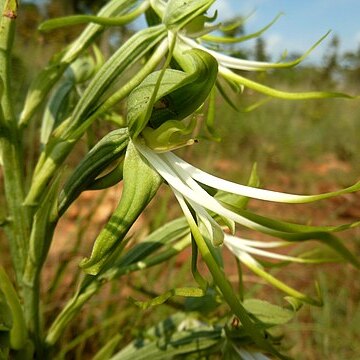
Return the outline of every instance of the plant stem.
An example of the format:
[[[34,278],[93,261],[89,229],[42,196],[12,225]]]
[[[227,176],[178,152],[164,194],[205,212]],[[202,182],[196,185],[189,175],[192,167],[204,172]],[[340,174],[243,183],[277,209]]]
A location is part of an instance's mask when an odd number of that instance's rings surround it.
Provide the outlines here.
[[[2,155],[5,191],[9,221],[9,225],[7,229],[9,240],[12,260],[18,282],[21,283],[22,274],[23,272],[27,253],[30,223],[28,210],[22,205],[25,193],[24,184],[24,173],[22,147],[20,134],[18,130],[13,107],[11,93],[11,69],[10,65],[11,57],[11,51],[14,37],[15,25],[14,19],[3,15],[0,19],[0,77],[3,88],[3,93],[1,101],[0,128],[0,143]],[[8,2],[0,1],[1,6],[0,10],[3,14],[8,11],[7,6]]]
[[[214,280],[214,282],[222,294],[226,302],[229,306],[234,314],[239,318],[245,330],[255,343],[259,347],[275,355],[280,359],[286,360],[287,358],[281,354],[266,340],[261,331],[257,327],[236,295],[231,285],[223,271],[218,265],[200,231],[187,205],[181,195],[174,190],[176,196],[189,224],[190,228],[199,250]]]
[[[26,325],[32,338],[38,339],[39,335],[35,330],[39,321],[38,305],[39,299],[39,276],[34,276],[32,284],[26,284],[23,278],[26,263],[29,251],[29,246],[31,215],[30,208],[23,205],[25,194],[25,183],[22,135],[19,130],[14,111],[11,87],[11,54],[15,30],[15,22],[17,7],[17,1],[0,1],[0,9],[2,16],[0,20],[0,85],[4,88],[1,100],[0,121],[0,144],[2,155],[2,161],[4,177],[5,196],[7,204],[8,220],[7,232],[11,256],[18,286],[23,299],[23,307]],[[40,341],[34,341],[37,348]],[[37,270],[33,269],[37,275]],[[37,353],[40,349],[36,348]]]

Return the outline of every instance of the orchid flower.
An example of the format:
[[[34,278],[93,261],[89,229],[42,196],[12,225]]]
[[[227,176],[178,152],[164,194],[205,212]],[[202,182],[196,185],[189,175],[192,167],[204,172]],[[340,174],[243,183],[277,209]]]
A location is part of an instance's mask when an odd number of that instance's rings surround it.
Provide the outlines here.
[[[209,35],[212,31],[217,30],[221,24],[209,27],[204,26],[207,21],[215,21],[216,15],[212,18],[207,18],[204,14],[215,2],[215,0],[207,0],[190,2],[170,1],[166,3],[162,0],[151,0],[150,2],[153,9],[166,25],[170,36],[176,35],[178,39],[174,51],[174,58],[181,63],[182,54],[186,51],[192,49],[198,49],[206,52],[214,57],[218,63],[219,73],[222,77],[234,84],[236,84],[242,89],[246,87],[268,96],[296,100],[336,97],[349,97],[348,95],[340,93],[319,91],[305,92],[289,92],[274,89],[242,76],[233,70],[252,71],[263,71],[282,68],[288,68],[296,66],[300,63],[328,36],[329,32],[323,36],[302,55],[294,60],[286,62],[282,61],[278,62],[265,62],[242,59],[232,56],[226,55],[207,46],[207,44],[216,42],[225,44],[229,42],[240,42],[259,36],[273,25],[282,14],[280,14],[264,28],[255,33],[241,37],[238,39]],[[179,6],[187,7],[189,13],[185,21],[185,16],[179,17],[180,10],[178,10]],[[214,7],[216,10],[216,3]]]

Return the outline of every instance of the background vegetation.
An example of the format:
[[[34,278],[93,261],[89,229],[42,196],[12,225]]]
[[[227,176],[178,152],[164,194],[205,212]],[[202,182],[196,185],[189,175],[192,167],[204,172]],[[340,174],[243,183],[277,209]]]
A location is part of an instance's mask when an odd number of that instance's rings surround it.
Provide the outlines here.
[[[358,100],[330,100],[298,102],[272,100],[249,112],[251,106],[261,100],[260,96],[249,92],[232,99],[238,111],[219,99],[217,109],[218,132],[223,142],[222,147],[216,147],[208,140],[209,134],[200,133],[196,152],[191,148],[182,150],[184,157],[205,169],[212,167],[222,177],[245,182],[254,163],[258,164],[260,178],[269,179],[262,185],[268,188],[290,192],[307,193],[325,192],[354,183],[360,172],[360,109]],[[325,304],[323,308],[304,308],[300,315],[287,329],[287,343],[292,354],[298,359],[360,359],[360,285],[356,271],[345,265],[308,268],[292,265],[282,277],[306,292],[313,279],[317,278],[322,288]],[[156,290],[160,293],[165,289],[176,286],[176,278],[181,279],[190,267],[190,260],[184,255],[168,264],[166,275],[163,266],[128,278],[128,284],[111,284],[86,307],[76,326],[63,335],[63,357],[82,359],[96,349],[101,342],[121,329],[124,344],[148,324],[152,323],[167,311],[165,305],[145,315],[126,298],[131,297],[145,299]],[[66,289],[75,281],[79,261],[89,250],[94,234],[107,218],[115,204],[113,192],[121,191],[117,188],[104,192],[86,193],[70,208],[66,217],[59,227],[58,234],[50,255],[45,276],[57,276],[59,280],[52,288],[43,290],[47,295],[47,311],[51,320],[68,296]],[[73,38],[77,29],[55,31],[45,35],[34,31],[43,18],[64,15],[69,13],[94,11],[103,1],[69,1],[53,0],[40,7],[28,2],[23,5],[18,20],[18,32],[13,62],[16,81],[14,90],[20,103],[32,77],[54,52]],[[335,35],[327,45],[326,55],[318,65],[299,66],[295,69],[255,75],[262,78],[262,82],[280,89],[304,90],[315,89],[338,90],[353,94],[360,94],[360,46],[351,53],[339,53],[339,40]],[[360,194],[351,194],[339,199],[329,200],[313,207],[300,205],[289,207],[271,204],[260,209],[263,213],[282,214],[282,218],[321,224],[325,218],[336,224],[340,220],[349,222],[360,218]],[[148,217],[137,224],[137,230],[145,232],[173,216],[172,198],[164,191],[162,204],[147,210]],[[103,53],[107,53],[134,30],[130,28],[105,32],[100,45]],[[271,59],[264,42],[260,37],[251,51],[240,48],[224,49],[241,56],[261,60]],[[279,300],[279,295],[264,284],[259,284],[249,273],[246,277],[246,289],[268,299]],[[360,230],[353,230],[345,235],[355,243],[355,251],[360,255]],[[75,344],[71,340],[75,332],[84,334]],[[7,252],[4,241],[0,240],[0,252]],[[32,162],[34,153],[28,152],[28,163]],[[168,307],[178,307],[182,304],[169,302]],[[261,207],[254,200],[251,207]],[[83,148],[78,148],[79,157],[83,154]],[[229,261],[229,266],[235,271],[235,265]],[[230,132],[235,122],[237,131]],[[123,112],[123,105],[119,104],[119,112]],[[100,324],[106,327],[100,333]],[[118,311],[120,301],[122,310]]]

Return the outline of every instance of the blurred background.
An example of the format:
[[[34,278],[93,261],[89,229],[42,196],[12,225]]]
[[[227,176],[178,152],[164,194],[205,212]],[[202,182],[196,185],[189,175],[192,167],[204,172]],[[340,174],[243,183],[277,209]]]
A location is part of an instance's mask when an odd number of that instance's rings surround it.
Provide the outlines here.
[[[198,166],[230,180],[246,183],[255,162],[262,187],[286,192],[307,193],[327,192],[356,183],[360,173],[360,101],[345,99],[301,101],[270,100],[253,109],[253,105],[264,99],[261,95],[245,89],[244,94],[230,95],[236,110],[219,97],[217,101],[217,114],[216,131],[222,143],[211,141],[210,136],[198,126],[199,145],[181,150],[182,156]],[[287,49],[286,59],[293,59],[299,56],[331,28],[332,32],[309,59],[295,68],[255,74],[245,73],[250,78],[277,89],[293,91],[323,90],[344,92],[353,95],[360,95],[360,29],[350,28],[357,21],[351,1],[342,1],[343,8],[350,15],[346,19],[334,10],[330,13],[316,12],[314,6],[341,2],[307,1],[290,6],[284,1],[217,1],[224,22],[254,14],[245,23],[234,30],[233,37],[259,30],[281,11],[287,12],[290,18],[282,17],[267,33],[245,45],[231,45],[221,51],[243,58],[264,61],[279,61]],[[360,359],[360,291],[359,274],[349,266],[340,264],[328,266],[289,266],[280,278],[308,293],[314,293],[313,280],[319,281],[326,305],[322,308],[305,307],[294,322],[285,329],[291,354],[300,359]],[[22,1],[17,23],[18,34],[13,55],[14,81],[14,93],[20,109],[31,80],[56,52],[66,45],[81,31],[82,27],[66,28],[42,35],[35,29],[45,19],[76,13],[94,13],[106,0],[64,0]],[[321,225],[332,225],[351,222],[360,219],[360,194],[351,194],[314,205],[283,206],[253,201],[250,206],[262,214],[269,214],[290,221]],[[112,208],[116,205],[116,199],[110,189],[106,194],[96,192],[84,194],[69,211],[61,226],[62,238],[81,240],[90,237],[108,217]],[[66,262],[74,262],[74,270],[80,258],[89,251],[91,242],[83,246],[83,254],[77,255],[74,246],[68,246],[60,242],[53,246],[48,266],[48,276],[59,276],[66,285]],[[112,285],[83,312],[87,315],[76,325],[88,329],[95,324],[100,310],[99,304],[107,301],[106,311],[111,312],[119,302],[120,285]],[[161,201],[151,205],[143,221],[149,229],[170,219],[176,212],[173,200],[164,189]],[[98,42],[105,58],[143,24],[141,19],[131,26],[107,30]],[[281,294],[260,283],[249,273],[244,277],[250,293],[281,303]],[[141,322],[140,312],[134,307],[119,314],[116,324],[132,332]],[[145,292],[157,281],[159,268],[149,271],[145,279],[142,273],[132,281],[131,290]],[[43,290],[53,299],[47,311],[56,313],[67,295],[66,286]],[[353,229],[342,235],[355,252],[360,255],[360,230]],[[176,277],[188,270],[188,260],[185,256],[169,264],[169,273]],[[69,161],[76,164],[85,150],[80,149]],[[147,321],[151,322],[163,310],[159,309],[152,312]],[[33,162],[37,151],[28,151],[28,161]],[[119,104],[118,113],[126,113],[125,104]],[[71,330],[64,338],[64,344],[71,339]],[[62,263],[62,269],[54,269],[54,263]],[[5,242],[1,241],[1,251],[7,251]],[[32,125],[35,134],[40,119]],[[97,215],[90,211],[91,207],[98,209]],[[125,325],[130,316],[135,320]],[[83,212],[84,203],[89,211]],[[100,133],[102,124],[97,124]],[[339,26],[339,18],[344,26]],[[76,351],[81,354],[81,347]]]

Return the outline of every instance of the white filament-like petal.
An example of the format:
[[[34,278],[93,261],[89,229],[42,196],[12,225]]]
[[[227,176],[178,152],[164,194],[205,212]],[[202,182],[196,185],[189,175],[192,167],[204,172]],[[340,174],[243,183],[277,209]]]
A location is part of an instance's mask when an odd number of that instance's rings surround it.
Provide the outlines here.
[[[219,224],[213,219],[205,209],[192,201],[188,199],[190,205],[194,210],[199,219],[204,225],[212,242],[214,246],[218,246],[223,244],[225,235]]]
[[[318,195],[298,195],[261,189],[239,184],[214,176],[199,169],[186,162],[172,153],[169,152],[164,155],[172,162],[183,169],[187,173],[195,180],[201,183],[216,189],[243,196],[262,200],[285,203],[301,203],[314,201],[321,197],[326,197],[326,194]]]
[[[306,262],[306,260],[290,256],[274,253],[267,251],[251,247],[243,243],[242,239],[237,237],[229,236],[225,236],[224,242],[227,247],[236,255],[238,251],[245,252],[251,254],[269,258],[285,261],[297,262],[302,263]]]
[[[235,58],[209,49],[201,45],[194,40],[187,37],[179,33],[178,37],[187,45],[191,48],[195,48],[200,49],[207,52],[213,56],[218,62],[222,66],[234,69],[240,70],[251,71],[255,71],[275,68],[279,65],[277,64],[266,62],[253,61]]]
[[[227,239],[228,238],[232,241],[236,242],[237,241],[241,241],[242,244],[252,247],[259,248],[275,248],[289,246],[294,244],[292,242],[282,241],[258,241],[241,238],[235,236],[229,235],[227,235]]]
[[[239,224],[249,228],[278,236],[279,232],[265,226],[259,224],[233,212],[223,206],[215,199],[206,192],[204,191],[200,193],[191,189],[179,178],[177,173],[160,157],[165,155],[163,154],[155,154],[152,150],[141,144],[135,144],[140,152],[169,184],[170,185],[185,197],[193,201],[199,205],[218,214],[234,221]],[[178,166],[176,171],[180,172],[181,170]]]

